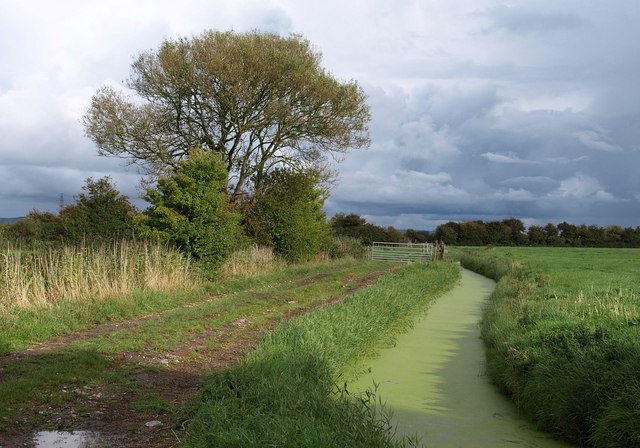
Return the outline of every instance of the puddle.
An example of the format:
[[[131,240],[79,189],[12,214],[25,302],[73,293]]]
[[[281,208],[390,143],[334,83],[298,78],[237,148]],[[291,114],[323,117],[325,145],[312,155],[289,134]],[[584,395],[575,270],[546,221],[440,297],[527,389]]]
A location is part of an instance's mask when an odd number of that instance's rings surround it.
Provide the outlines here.
[[[41,431],[35,434],[34,441],[36,448],[88,448],[105,447],[98,432],[80,430],[71,432],[61,431]]]

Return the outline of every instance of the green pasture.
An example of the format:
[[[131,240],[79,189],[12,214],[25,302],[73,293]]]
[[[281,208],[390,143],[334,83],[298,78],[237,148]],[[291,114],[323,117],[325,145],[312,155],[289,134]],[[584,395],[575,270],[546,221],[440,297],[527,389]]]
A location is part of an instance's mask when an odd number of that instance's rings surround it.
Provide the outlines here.
[[[467,249],[461,258],[463,266],[498,280],[498,286],[483,314],[482,333],[487,349],[487,371],[492,380],[506,393],[511,396],[520,409],[544,429],[581,446],[600,447],[640,447],[640,300],[640,249],[533,248],[493,248],[488,249]]]
[[[637,294],[640,290],[640,249],[574,248],[545,248],[541,247],[521,248],[514,248],[502,247],[491,250],[496,256],[504,256],[526,264],[532,271],[541,272],[549,277],[549,288],[559,294],[571,294],[581,290],[585,292],[596,291],[610,291],[620,289],[628,290],[630,295],[633,290]]]

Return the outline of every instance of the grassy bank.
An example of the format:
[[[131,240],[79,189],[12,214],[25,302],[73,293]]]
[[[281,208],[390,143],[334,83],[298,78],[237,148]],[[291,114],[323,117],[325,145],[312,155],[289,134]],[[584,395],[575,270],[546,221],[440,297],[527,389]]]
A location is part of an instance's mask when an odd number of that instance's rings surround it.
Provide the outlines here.
[[[198,292],[166,294],[146,303],[146,316],[71,334],[61,341],[45,341],[35,349],[0,358],[0,446],[23,446],[11,437],[42,429],[74,429],[90,427],[100,431],[126,434],[127,446],[170,446],[171,442],[152,444],[145,437],[166,437],[175,442],[175,437],[169,428],[184,400],[194,394],[201,380],[212,371],[219,371],[235,364],[276,322],[291,315],[307,311],[361,288],[391,267],[386,264],[350,260],[292,266],[263,275],[229,278],[219,283],[207,285]],[[141,314],[143,308],[126,308],[127,298],[122,298],[121,305],[114,305],[111,300],[103,301],[103,306],[122,307],[123,312]],[[166,425],[150,433],[143,423],[160,418]],[[117,441],[104,446],[121,446]]]
[[[501,248],[497,249],[477,249],[462,257],[463,266],[500,281],[482,320],[482,334],[487,347],[488,373],[494,382],[513,398],[520,409],[546,430],[581,446],[604,447],[640,447],[640,320],[640,288],[638,284],[638,259],[640,251],[630,249]]]
[[[280,326],[268,335],[255,351],[250,354],[240,366],[216,376],[209,382],[193,415],[183,447],[223,447],[276,446],[315,447],[321,446],[350,447],[396,446],[402,444],[392,439],[393,430],[378,408],[374,396],[350,397],[346,388],[335,387],[344,368],[356,358],[367,353],[381,340],[405,328],[413,314],[452,286],[460,274],[454,264],[437,263],[408,266],[382,278],[373,286],[355,293],[339,304],[296,318]]]

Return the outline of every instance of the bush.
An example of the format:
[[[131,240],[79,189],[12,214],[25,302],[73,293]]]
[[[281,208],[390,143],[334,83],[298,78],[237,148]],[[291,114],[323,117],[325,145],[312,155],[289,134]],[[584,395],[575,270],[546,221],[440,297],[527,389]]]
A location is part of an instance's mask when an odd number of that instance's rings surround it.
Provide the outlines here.
[[[362,259],[366,257],[367,250],[361,240],[357,238],[344,236],[333,236],[328,239],[325,250],[331,259],[338,259],[347,257],[351,257],[357,259]]]
[[[218,154],[201,150],[195,150],[190,153],[190,157],[180,162],[174,173],[161,177],[157,183],[157,188],[148,188],[145,197],[152,205],[144,213],[144,219],[140,224],[143,234],[150,236],[158,236],[175,244],[196,259],[204,263],[208,268],[217,269],[239,245],[241,241],[240,217],[227,202],[226,186],[227,171]]]
[[[293,262],[308,261],[321,251],[329,236],[329,231],[325,214],[322,209],[326,194],[324,190],[318,187],[319,174],[315,172],[303,172],[280,169],[272,172],[263,179],[260,189],[256,191],[253,197],[244,207],[244,221],[245,231],[257,244],[271,246],[288,261]]]
[[[61,210],[59,219],[64,237],[68,242],[79,243],[85,241],[112,241],[124,238],[130,238],[134,236],[134,217],[137,212],[126,196],[121,195],[117,189],[113,186],[108,176],[98,180],[86,179],[86,184],[82,189],[86,192],[79,194],[76,198],[76,204],[66,206]],[[43,219],[45,214],[42,215],[41,221],[45,230],[49,227],[44,225],[51,221],[56,222],[52,218],[47,220]],[[52,239],[49,235],[55,231],[50,230],[42,236],[42,239]]]
[[[44,243],[58,242],[62,241],[65,233],[60,218],[54,214],[49,212],[42,212],[35,210],[29,212],[25,218],[11,225],[7,225],[5,232],[6,239],[15,243],[26,244],[30,246],[45,245]]]

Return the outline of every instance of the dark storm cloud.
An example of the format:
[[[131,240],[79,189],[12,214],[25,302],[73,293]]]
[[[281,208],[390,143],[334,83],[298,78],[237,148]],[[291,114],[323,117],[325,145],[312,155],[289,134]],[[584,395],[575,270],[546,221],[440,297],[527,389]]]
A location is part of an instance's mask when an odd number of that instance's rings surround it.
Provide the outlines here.
[[[111,175],[125,195],[136,196],[139,179],[135,170],[122,166],[118,160],[98,157],[91,142],[83,136],[80,120],[93,92],[104,83],[118,88],[127,76],[132,57],[141,51],[156,48],[163,38],[194,35],[208,28],[303,33],[324,55],[324,66],[340,79],[356,79],[366,89],[372,113],[370,150],[352,152],[336,167],[342,177],[326,206],[329,215],[339,211],[361,213],[374,222],[399,227],[431,227],[449,220],[519,218],[530,224],[568,220],[577,223],[640,225],[640,177],[635,172],[640,163],[640,92],[636,85],[640,66],[640,10],[636,0],[610,2],[531,0],[511,4],[490,0],[388,2],[384,0],[307,2],[243,0],[236,2],[194,0],[180,6],[167,0],[91,2],[68,0],[62,3],[16,2],[4,6],[0,24],[0,216],[22,215],[32,208],[56,210],[60,192],[69,197],[78,194],[85,178]]]

